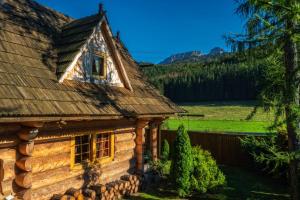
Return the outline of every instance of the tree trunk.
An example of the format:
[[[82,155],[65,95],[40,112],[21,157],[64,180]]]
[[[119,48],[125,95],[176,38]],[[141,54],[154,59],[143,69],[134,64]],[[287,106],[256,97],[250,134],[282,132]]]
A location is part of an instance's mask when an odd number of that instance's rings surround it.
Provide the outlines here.
[[[292,40],[291,36],[287,34],[284,49],[285,74],[286,82],[285,103],[286,121],[288,136],[288,148],[290,153],[294,152],[299,149],[299,145],[298,136],[300,132],[300,127],[297,111],[299,107],[299,84],[298,86],[299,75],[297,63],[297,46]],[[294,159],[291,159],[289,165],[289,174],[291,191],[291,195],[293,200],[299,200],[300,198],[299,194],[298,171],[298,160]],[[293,29],[294,25],[290,19],[287,19],[286,26],[287,30]]]

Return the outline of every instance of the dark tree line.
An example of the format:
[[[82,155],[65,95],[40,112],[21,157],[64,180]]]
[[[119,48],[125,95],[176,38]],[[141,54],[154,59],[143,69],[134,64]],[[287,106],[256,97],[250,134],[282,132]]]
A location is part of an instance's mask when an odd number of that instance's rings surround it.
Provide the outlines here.
[[[203,101],[226,100],[254,100],[258,96],[260,85],[260,81],[262,78],[262,67],[258,64],[251,63],[246,63],[239,55],[227,54],[204,62],[194,63],[177,63],[169,65],[159,65],[143,68],[143,71],[151,83],[155,85],[163,94],[175,102],[196,102]]]

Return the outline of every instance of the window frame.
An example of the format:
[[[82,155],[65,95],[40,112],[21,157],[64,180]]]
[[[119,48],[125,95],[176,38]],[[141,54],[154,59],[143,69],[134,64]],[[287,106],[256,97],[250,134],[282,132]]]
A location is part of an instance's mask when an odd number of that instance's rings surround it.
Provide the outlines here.
[[[96,79],[102,80],[107,78],[107,54],[104,52],[95,51],[92,53],[91,64],[91,76]],[[97,75],[93,74],[93,68],[95,57],[99,57],[103,59],[103,75]]]
[[[104,133],[94,133],[82,135],[73,136],[71,139],[71,161],[70,168],[73,169],[82,169],[84,164],[85,163],[75,163],[75,158],[76,154],[75,150],[76,146],[76,137],[79,137],[88,135],[91,137],[90,142],[90,153],[90,157],[87,163],[91,163],[96,161],[101,164],[105,164],[106,163],[111,162],[114,160],[115,152],[115,142],[114,133],[112,132],[106,132]],[[101,158],[97,158],[96,156],[97,152],[96,145],[97,135],[101,135],[102,134],[109,134],[110,144],[109,142],[110,148],[110,155],[107,157]]]
[[[97,161],[101,164],[102,164],[113,161],[114,157],[114,133],[95,133],[97,134],[93,134],[93,140],[92,151],[93,161]],[[101,135],[102,134],[109,134],[110,142],[110,155],[107,157],[102,158],[98,158],[96,157],[97,153],[96,144],[97,139],[97,135]]]

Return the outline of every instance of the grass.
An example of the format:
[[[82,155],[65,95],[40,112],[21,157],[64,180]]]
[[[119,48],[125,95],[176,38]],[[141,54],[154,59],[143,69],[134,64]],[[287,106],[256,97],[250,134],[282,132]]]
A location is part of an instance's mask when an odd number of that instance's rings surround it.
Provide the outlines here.
[[[218,132],[237,132],[258,133],[264,133],[268,132],[268,127],[269,123],[260,121],[250,121],[252,122],[225,120],[200,120],[202,119],[197,120],[175,119],[169,119],[163,126],[168,128],[166,129],[173,130],[177,130],[178,126],[182,124],[184,124],[187,129],[187,130],[194,131]]]
[[[202,114],[205,116],[203,118],[197,117],[193,117],[171,118],[165,122],[163,127],[166,129],[176,130],[180,124],[184,124],[188,130],[195,131],[222,132],[238,132],[261,133],[265,133],[269,132],[268,127],[272,124],[272,120],[274,117],[274,112],[264,112],[262,108],[258,108],[254,116],[250,120],[249,118],[255,107],[256,102],[252,101],[238,101],[236,102],[206,102],[194,104],[185,104],[179,105],[184,109],[190,114]]]
[[[239,200],[243,199],[252,200],[285,200],[289,199],[289,195],[287,193],[287,186],[277,181],[265,176],[236,168],[222,166],[221,170],[222,169],[227,179],[227,184],[224,188],[217,191],[205,194],[195,194],[188,198],[190,199],[223,200]],[[149,188],[146,192],[140,193],[136,196],[129,198],[132,200],[158,200],[160,199],[165,200],[167,199],[172,200],[179,199],[175,194],[171,187],[169,182],[165,180],[161,182],[159,186],[155,185],[154,187]]]

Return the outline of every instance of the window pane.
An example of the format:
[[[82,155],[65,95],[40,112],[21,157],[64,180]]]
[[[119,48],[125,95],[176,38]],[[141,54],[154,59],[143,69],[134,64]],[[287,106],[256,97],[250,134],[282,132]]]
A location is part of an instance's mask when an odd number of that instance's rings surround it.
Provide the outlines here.
[[[88,153],[89,151],[89,145],[82,145],[82,153]]]
[[[110,134],[99,134],[98,136],[97,134],[96,141],[96,149],[97,155],[96,153],[97,158],[109,157],[110,155],[110,150],[111,146],[109,145],[111,145],[110,140]]]
[[[104,75],[104,58],[96,55],[94,55],[92,70],[93,75],[105,76]]]
[[[81,150],[82,152],[81,147],[81,146],[75,146],[75,154],[81,154]]]
[[[81,155],[76,155],[75,158],[75,163],[81,163]]]
[[[79,136],[75,137],[75,164],[86,162],[90,157],[90,135],[85,135],[83,136]]]

